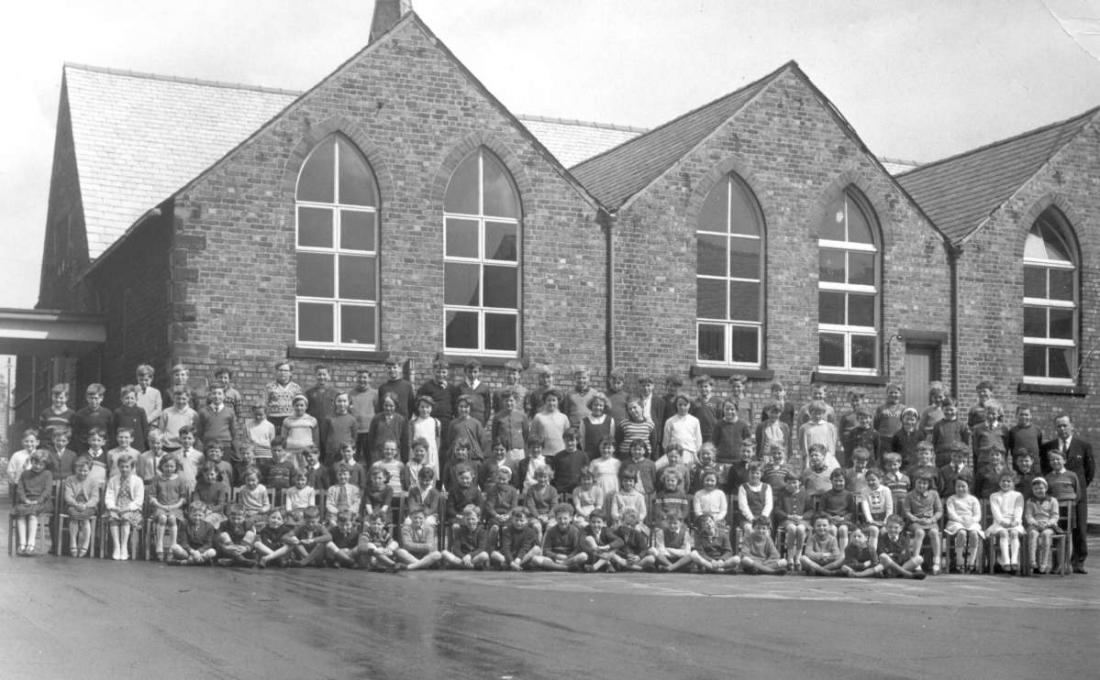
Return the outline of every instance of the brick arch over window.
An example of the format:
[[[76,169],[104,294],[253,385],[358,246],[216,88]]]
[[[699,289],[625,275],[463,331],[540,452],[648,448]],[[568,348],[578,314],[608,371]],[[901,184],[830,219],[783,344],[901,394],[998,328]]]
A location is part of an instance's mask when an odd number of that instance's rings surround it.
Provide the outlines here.
[[[341,116],[335,116],[317,123],[310,125],[294,145],[286,159],[279,186],[280,200],[293,203],[296,185],[302,166],[313,149],[324,139],[334,134],[339,134],[347,138],[367,159],[372,169],[381,195],[386,197],[393,196],[394,179],[387,160],[388,154],[386,149],[375,144],[361,126]]]
[[[494,136],[478,132],[469,135],[457,143],[441,162],[430,186],[429,202],[434,211],[442,211],[445,193],[455,170],[469,155],[479,148],[483,147],[489,150],[506,168],[518,190],[522,214],[529,215],[531,211],[529,206],[524,210],[524,205],[529,203],[528,199],[534,195],[534,187],[524,165],[514,152],[504,143]]]
[[[1026,242],[1032,226],[1042,213],[1051,208],[1058,210],[1071,227],[1069,236],[1077,253],[1081,252],[1080,245],[1073,225],[1080,225],[1086,223],[1085,217],[1071,201],[1061,194],[1049,193],[1034,201],[1018,221],[1020,228],[1017,233],[1015,248],[1015,254],[1018,259],[1023,257]]]
[[[1034,204],[1020,223],[1023,236],[1021,254],[1023,277],[1022,313],[1023,323],[1023,380],[1028,383],[1071,386],[1076,384],[1079,364],[1081,279],[1082,275],[1080,247],[1073,224],[1066,214],[1066,201],[1057,196],[1047,196]]]
[[[502,159],[486,144],[477,144],[455,163],[450,156],[444,167],[453,166],[440,199],[443,216],[444,238],[444,346],[445,351],[499,356],[518,356],[521,344],[523,207],[516,179]]]
[[[689,202],[689,224],[694,224],[696,241],[696,313],[697,359],[700,364],[754,369],[763,367],[765,354],[766,321],[766,221],[759,200],[744,176],[734,170],[741,165],[733,161],[726,161],[712,169],[698,185]]]
[[[887,180],[880,180],[864,172],[849,168],[841,172],[831,180],[824,190],[819,193],[807,223],[811,238],[816,236],[816,230],[830,209],[831,203],[840,192],[850,188],[855,189],[861,196],[869,210],[875,214],[877,220],[881,220],[881,216],[891,214],[891,207],[883,196],[884,192],[891,191],[886,185]],[[888,252],[893,246],[891,230],[879,221],[879,241],[882,253]]]
[[[381,200],[376,176],[366,156],[349,138],[340,133],[333,133],[320,140],[308,153],[298,172],[293,197],[295,233],[296,285],[296,344],[305,347],[374,350],[379,346],[379,237]]]

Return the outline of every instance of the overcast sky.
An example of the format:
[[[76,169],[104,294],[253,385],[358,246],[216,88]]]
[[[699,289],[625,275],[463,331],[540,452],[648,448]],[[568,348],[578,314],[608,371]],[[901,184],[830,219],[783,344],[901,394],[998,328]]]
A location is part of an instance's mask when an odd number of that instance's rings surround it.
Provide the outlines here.
[[[838,108],[876,155],[921,161],[933,160],[1075,115],[1100,104],[1100,62],[1085,49],[1100,40],[1088,32],[1100,25],[1100,0],[552,0],[413,0],[414,9],[444,42],[512,112],[652,127],[756,79],[793,58]],[[4,139],[0,163],[0,306],[32,306],[36,301],[62,65],[66,61],[138,71],[296,89],[313,85],[367,42],[373,0],[81,0],[36,0],[7,8],[0,32],[0,80],[7,103],[0,111]]]

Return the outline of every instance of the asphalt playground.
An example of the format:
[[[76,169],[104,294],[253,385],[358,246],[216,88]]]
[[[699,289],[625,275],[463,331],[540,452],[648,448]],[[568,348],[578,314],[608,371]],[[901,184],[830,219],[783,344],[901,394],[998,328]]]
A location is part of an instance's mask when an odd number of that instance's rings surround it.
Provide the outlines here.
[[[645,574],[602,575],[436,571],[389,574],[344,570],[203,568],[168,567],[161,564],[45,556],[0,557],[0,619],[3,625],[1,678],[8,680],[67,678],[279,679],[284,678],[457,678],[512,680],[543,678],[846,678],[1017,678],[1094,676],[1100,634],[1100,559],[1088,575],[1033,577],[940,575],[921,582],[873,579]],[[1090,552],[1100,555],[1100,537],[1092,535]]]

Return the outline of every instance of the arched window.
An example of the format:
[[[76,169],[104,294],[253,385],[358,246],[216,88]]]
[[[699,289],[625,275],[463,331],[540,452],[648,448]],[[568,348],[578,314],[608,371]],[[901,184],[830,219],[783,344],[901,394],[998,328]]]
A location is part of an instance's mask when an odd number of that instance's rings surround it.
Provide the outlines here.
[[[867,203],[850,187],[828,207],[819,230],[819,364],[820,370],[872,375],[878,372],[879,338],[880,249],[878,245],[878,229]]]
[[[697,357],[699,362],[755,368],[762,366],[764,318],[763,264],[764,260],[764,232],[762,215],[758,204],[751,191],[740,178],[732,174],[727,176],[710,191],[700,212],[697,229]]]
[[[445,349],[459,352],[509,356],[517,355],[519,344],[521,206],[519,197],[512,178],[501,162],[485,148],[480,148],[464,159],[454,172],[447,187],[444,200],[445,240],[444,269]]]
[[[1047,208],[1035,222],[1025,242],[1023,265],[1024,276],[1023,327],[1024,376],[1026,381],[1053,384],[1073,384],[1076,378],[1077,366],[1077,317],[1078,303],[1077,258],[1069,224],[1056,208]]]
[[[345,138],[337,135],[325,139],[312,150],[299,174],[296,192],[297,320],[297,344],[305,346],[338,347],[352,349],[376,349],[378,341],[378,189],[373,173],[360,152]]]

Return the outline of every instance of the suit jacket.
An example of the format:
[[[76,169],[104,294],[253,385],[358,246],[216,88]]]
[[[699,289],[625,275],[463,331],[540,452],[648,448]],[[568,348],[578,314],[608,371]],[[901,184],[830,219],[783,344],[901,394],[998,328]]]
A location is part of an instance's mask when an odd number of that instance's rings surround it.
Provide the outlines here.
[[[1070,442],[1066,457],[1066,469],[1077,474],[1080,483],[1080,487],[1083,491],[1093,481],[1095,473],[1095,461],[1091,444],[1083,440],[1075,433]],[[1060,449],[1061,441],[1058,437],[1043,444],[1040,453],[1040,466],[1044,475],[1051,471],[1049,463],[1049,451]],[[1087,494],[1081,493],[1081,500],[1087,499]]]

